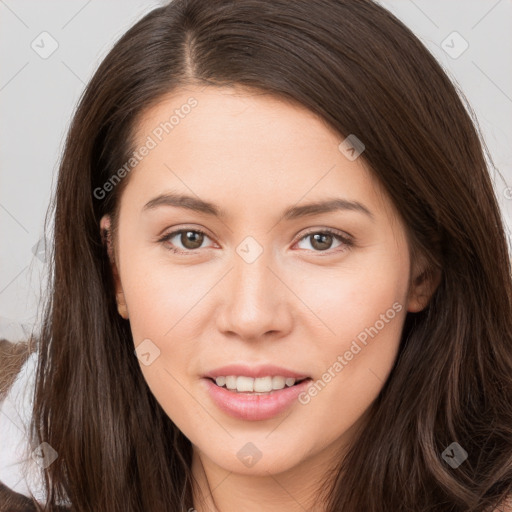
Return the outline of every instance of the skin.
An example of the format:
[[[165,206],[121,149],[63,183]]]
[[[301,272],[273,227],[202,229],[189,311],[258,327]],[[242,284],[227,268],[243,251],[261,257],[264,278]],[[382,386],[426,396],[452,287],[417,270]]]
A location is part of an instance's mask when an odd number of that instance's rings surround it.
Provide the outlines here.
[[[110,249],[120,315],[130,320],[135,347],[148,338],[161,352],[149,366],[141,364],[142,375],[164,410],[194,445],[193,474],[197,481],[195,503],[196,511],[293,511],[324,510],[315,495],[315,485],[326,481],[325,472],[341,458],[385,382],[396,358],[406,312],[421,311],[433,292],[434,284],[417,278],[424,268],[411,261],[404,226],[389,199],[360,157],[352,162],[337,148],[344,138],[307,109],[260,92],[228,87],[192,87],[175,91],[142,115],[136,131],[140,147],[156,127],[192,96],[199,102],[131,172],[121,198],[118,232]],[[236,420],[218,409],[205,391],[200,377],[207,371],[231,363],[273,363],[311,376],[315,382],[349,349],[353,340],[396,303],[403,307],[307,405],[297,403],[272,419],[261,421]],[[337,211],[289,220],[280,218],[287,207],[329,198],[338,197],[362,203],[373,213],[374,220],[359,211]],[[171,191],[189,194],[217,204],[227,212],[225,220],[171,205],[143,211],[144,204],[160,194]],[[334,237],[323,245],[304,235],[321,232],[327,227],[351,236],[355,244],[350,248]],[[264,251],[250,264],[235,251],[247,236],[253,237]],[[245,467],[236,454],[250,441],[263,455],[253,467]],[[207,236],[196,235],[198,248],[178,234],[163,243],[157,239],[178,229],[202,229]],[[100,228],[110,229],[110,217],[103,217]],[[176,254],[168,249],[173,245],[188,254]]]

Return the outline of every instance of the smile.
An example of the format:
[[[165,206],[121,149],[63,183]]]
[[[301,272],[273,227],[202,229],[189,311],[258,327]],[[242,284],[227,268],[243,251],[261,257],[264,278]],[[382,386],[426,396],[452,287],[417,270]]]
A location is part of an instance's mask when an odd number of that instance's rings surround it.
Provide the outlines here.
[[[306,390],[312,380],[311,378],[305,378],[299,381],[293,378],[286,378],[278,376],[257,378],[238,376],[220,376],[215,379],[203,377],[202,381],[211,400],[221,411],[235,418],[248,421],[259,421],[272,418],[286,410],[295,402],[300,394]],[[257,391],[265,388],[269,391]],[[215,380],[219,378],[219,385]],[[272,388],[268,390],[271,384]]]

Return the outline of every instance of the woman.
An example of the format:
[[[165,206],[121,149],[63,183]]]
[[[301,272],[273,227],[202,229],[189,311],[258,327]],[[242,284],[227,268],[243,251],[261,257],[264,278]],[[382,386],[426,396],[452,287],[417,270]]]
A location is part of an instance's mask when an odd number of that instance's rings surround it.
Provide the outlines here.
[[[178,0],[149,13],[120,39],[101,65],[85,91],[68,134],[56,191],[52,288],[38,342],[31,444],[43,463],[47,510],[69,505],[76,511],[256,511],[503,511],[512,489],[512,281],[503,225],[476,128],[454,86],[419,40],[390,13],[372,1]]]

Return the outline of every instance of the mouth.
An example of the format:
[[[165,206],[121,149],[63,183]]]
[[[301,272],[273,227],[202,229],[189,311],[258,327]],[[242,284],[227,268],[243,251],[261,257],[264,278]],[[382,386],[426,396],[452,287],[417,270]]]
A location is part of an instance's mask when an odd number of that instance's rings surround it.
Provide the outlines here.
[[[295,404],[300,403],[300,397],[308,388],[313,380],[309,377],[304,377],[299,379],[291,378],[286,385],[281,378],[276,379],[276,384],[280,389],[268,389],[269,384],[267,379],[265,391],[258,391],[265,382],[259,383],[257,379],[247,378],[255,381],[256,392],[253,385],[251,392],[250,383],[242,377],[226,376],[224,383],[222,378],[203,377],[205,391],[217,408],[224,413],[236,419],[247,421],[255,421],[268,420],[280,415]],[[245,385],[250,388],[244,390]],[[229,390],[228,386],[234,388]],[[220,379],[218,384],[216,379]]]
[[[220,376],[215,378],[209,377],[205,378],[210,381],[216,386],[225,390],[238,394],[243,394],[255,396],[262,395],[268,396],[276,393],[282,390],[297,386],[306,381],[312,380],[310,377],[296,378],[280,376],[271,376],[255,378],[240,376]]]

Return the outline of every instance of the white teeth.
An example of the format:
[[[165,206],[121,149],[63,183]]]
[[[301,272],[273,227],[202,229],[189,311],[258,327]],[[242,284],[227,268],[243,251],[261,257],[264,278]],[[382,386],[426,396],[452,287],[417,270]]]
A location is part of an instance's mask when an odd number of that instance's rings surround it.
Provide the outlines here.
[[[283,389],[285,386],[286,381],[285,377],[278,376],[274,376],[273,378],[272,376],[272,388],[277,390],[279,389]]]
[[[242,392],[253,392],[254,390],[254,379],[249,377],[238,376],[236,380],[236,387],[237,391]]]
[[[282,389],[285,387],[292,387],[296,382],[296,378],[286,378],[282,376],[270,376],[255,378],[244,376],[220,376],[215,379],[216,384],[221,387],[225,386],[228,390],[235,390],[238,392],[249,392],[264,393]]]
[[[237,388],[236,381],[237,383],[237,377],[235,376],[226,376],[226,385],[227,389],[229,389],[233,390]]]
[[[272,383],[272,377],[262,377],[258,378],[254,379],[253,391],[256,392],[268,392],[272,391],[273,388]]]

